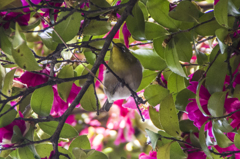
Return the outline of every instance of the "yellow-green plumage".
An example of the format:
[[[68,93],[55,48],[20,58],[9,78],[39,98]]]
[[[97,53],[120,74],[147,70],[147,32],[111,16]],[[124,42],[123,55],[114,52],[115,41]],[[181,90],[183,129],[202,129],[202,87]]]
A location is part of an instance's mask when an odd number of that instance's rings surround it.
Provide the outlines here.
[[[126,83],[133,91],[137,90],[141,82],[142,78],[142,67],[140,63],[130,52],[126,47],[124,44],[118,43],[113,45],[113,47],[111,51],[110,58],[108,65],[112,71]],[[112,104],[115,100],[128,98],[131,94],[131,93],[127,87],[122,85],[112,73],[108,70],[107,69],[104,73],[104,79],[103,83],[105,87],[104,91],[108,98],[107,102],[104,104],[103,109],[107,111],[109,110]]]

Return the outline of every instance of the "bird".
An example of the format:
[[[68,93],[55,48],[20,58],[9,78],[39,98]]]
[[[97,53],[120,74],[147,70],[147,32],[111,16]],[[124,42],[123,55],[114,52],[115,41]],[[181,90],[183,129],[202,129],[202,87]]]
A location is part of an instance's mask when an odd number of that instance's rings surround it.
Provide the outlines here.
[[[110,52],[110,59],[108,63],[108,67],[113,71],[111,72],[107,67],[104,73],[104,80],[103,78],[104,92],[108,98],[102,108],[105,111],[109,111],[114,101],[121,99],[125,99],[129,97],[131,95],[131,91],[127,88],[125,84],[127,84],[133,91],[137,90],[141,82],[142,78],[142,66],[138,59],[132,55],[130,51],[124,44],[120,43],[114,43],[113,41],[113,47]],[[120,82],[117,78],[112,72],[114,72],[121,80]]]

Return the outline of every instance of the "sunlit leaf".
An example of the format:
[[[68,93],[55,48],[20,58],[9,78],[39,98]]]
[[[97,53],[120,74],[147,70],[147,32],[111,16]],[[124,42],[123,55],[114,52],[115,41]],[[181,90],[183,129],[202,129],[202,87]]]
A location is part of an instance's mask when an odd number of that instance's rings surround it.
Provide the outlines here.
[[[71,90],[73,82],[71,81],[69,82],[64,82],[60,84],[57,84],[57,88],[59,89],[57,89],[60,97],[65,101],[67,101],[67,99]],[[69,78],[74,77],[73,67],[71,65],[67,65],[63,67],[60,71],[58,75],[58,78]]]
[[[169,91],[165,88],[159,85],[151,85],[147,87],[144,92],[144,96],[145,98],[151,106],[155,106],[160,103],[163,99],[169,95]]]
[[[69,41],[74,38],[77,34],[79,30],[81,23],[81,21],[83,18],[79,12],[75,12],[72,14],[68,16],[67,15],[71,12],[69,11],[64,11],[66,12],[61,12],[60,16],[57,18],[57,22],[58,21],[62,20],[66,15],[68,17],[60,23],[54,26],[54,29],[58,34],[58,36],[55,32],[53,32],[53,40],[59,43],[63,43],[62,41],[63,40],[65,42]],[[59,36],[63,39],[62,40],[58,37],[59,34]]]
[[[160,108],[159,112],[160,114],[160,121],[163,128],[168,134],[174,137],[179,137],[180,133],[179,123],[177,114],[174,102],[172,95],[173,94],[169,94],[168,96],[164,98],[160,104]]]
[[[31,100],[31,104],[30,102],[31,107],[35,113],[36,113],[40,116],[48,116],[50,113],[52,107],[54,96],[52,86],[46,86],[35,90],[32,95]]]

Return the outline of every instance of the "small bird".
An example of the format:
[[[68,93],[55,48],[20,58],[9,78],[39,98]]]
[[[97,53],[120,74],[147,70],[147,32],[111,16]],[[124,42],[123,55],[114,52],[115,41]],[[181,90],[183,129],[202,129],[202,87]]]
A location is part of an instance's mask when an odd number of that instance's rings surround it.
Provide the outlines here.
[[[110,59],[108,63],[109,68],[120,78],[121,78],[123,82],[129,86],[133,91],[137,90],[141,82],[142,78],[142,68],[141,64],[138,59],[133,56],[125,45],[121,43],[113,43],[113,47],[110,53]],[[131,94],[131,93],[127,87],[115,77],[113,73],[107,69],[106,69],[104,73],[104,78],[103,82],[104,86],[105,86],[104,91],[108,98],[103,106],[102,110],[109,111],[113,103],[115,100],[124,99],[128,98]]]

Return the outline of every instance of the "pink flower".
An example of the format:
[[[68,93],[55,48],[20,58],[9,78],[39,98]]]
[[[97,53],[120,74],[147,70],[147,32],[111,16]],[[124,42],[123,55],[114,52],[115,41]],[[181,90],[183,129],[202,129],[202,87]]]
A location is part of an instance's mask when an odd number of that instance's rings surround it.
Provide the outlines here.
[[[20,81],[22,83],[26,84],[28,88],[29,87],[34,87],[38,85],[42,84],[48,81],[48,77],[44,75],[32,73],[32,72],[25,71],[21,76],[20,78],[15,78],[15,80]],[[43,73],[44,73],[48,75],[50,74],[50,69],[48,68],[46,68],[44,69],[38,72]]]
[[[30,20],[30,14],[24,14],[20,12],[9,12],[11,13],[4,12],[0,12],[0,17],[2,17],[2,20],[0,21],[4,21],[0,23],[0,26],[2,26],[2,24],[5,29],[9,28],[10,24],[11,21],[18,22],[19,25],[24,26],[28,25],[28,21]],[[19,18],[16,18],[17,17]]]
[[[135,102],[133,97],[129,97],[128,99],[127,97],[127,102],[124,104],[121,105],[125,108],[133,109],[137,111],[139,113]],[[143,104],[139,105],[139,106],[142,114],[145,119],[150,119],[149,114],[149,107],[148,105],[144,105]],[[140,94],[139,92],[138,94]]]
[[[102,127],[88,127],[84,129],[80,132],[79,136],[80,135],[88,135],[89,140],[91,144],[91,148],[96,150],[98,151],[102,151],[104,146],[103,143],[104,138],[108,136],[109,136],[109,130]]]
[[[157,159],[157,152],[155,151],[151,151],[150,150],[149,155],[145,154],[146,153],[142,153],[139,155],[139,159]]]
[[[190,152],[188,155],[187,159],[206,159],[207,156],[206,155],[203,151],[193,151],[195,152]]]
[[[115,145],[119,145],[121,143],[128,142],[126,141],[131,141],[134,134],[134,130],[133,125],[131,119],[133,119],[135,115],[134,110],[130,110],[126,108],[122,107],[123,101],[124,100],[117,100],[119,101],[115,101],[113,106],[112,107],[109,112],[110,116],[106,124],[108,129],[112,129],[117,130],[117,136],[115,141],[114,142]]]
[[[240,100],[239,102],[238,98],[229,98],[225,100],[224,106],[227,113],[230,113],[239,109],[240,109]],[[233,119],[231,123],[230,124],[233,128],[237,128],[237,130],[240,126],[240,112],[238,112],[240,111],[236,112],[232,115],[231,116],[232,120]]]
[[[104,65],[102,63],[99,68],[99,72],[98,77],[100,81],[103,81]],[[95,87],[99,87],[100,83],[97,79],[95,86]]]
[[[22,135],[24,135],[26,129],[26,125],[24,120],[14,120],[12,123],[4,127],[0,128],[0,142],[2,147],[9,147],[13,145],[15,143],[11,143],[11,139],[13,135],[13,128],[15,125],[18,126],[21,131]],[[20,117],[24,117],[23,116],[20,111],[19,113]]]
[[[127,27],[126,22],[123,26],[122,31],[124,38],[124,42],[127,48],[129,48],[129,39],[131,36],[131,34]]]
[[[188,103],[187,107],[186,105],[186,110],[188,114],[189,119],[192,120],[195,126],[200,129],[203,124],[210,118],[205,116],[202,113],[199,109],[197,104],[196,99],[188,99],[192,101],[193,102]],[[201,86],[199,95],[200,97],[200,103],[204,112],[210,115],[210,114],[207,107],[208,101],[211,95],[210,94],[207,89],[203,86]],[[192,84],[186,88],[196,94],[198,82],[194,81],[189,83]],[[205,131],[208,130],[209,130],[209,134],[212,138],[213,136],[212,131],[211,126],[212,128],[212,124],[211,122],[207,122],[207,123],[205,126]]]
[[[57,90],[57,86],[55,85],[53,86],[54,98],[53,104],[52,107],[51,112],[50,114],[56,117],[60,116],[66,111],[68,107],[72,102],[75,98],[81,89],[81,87],[79,87],[74,84],[73,84],[68,98],[66,103],[63,99],[62,101],[61,97],[58,94]]]

